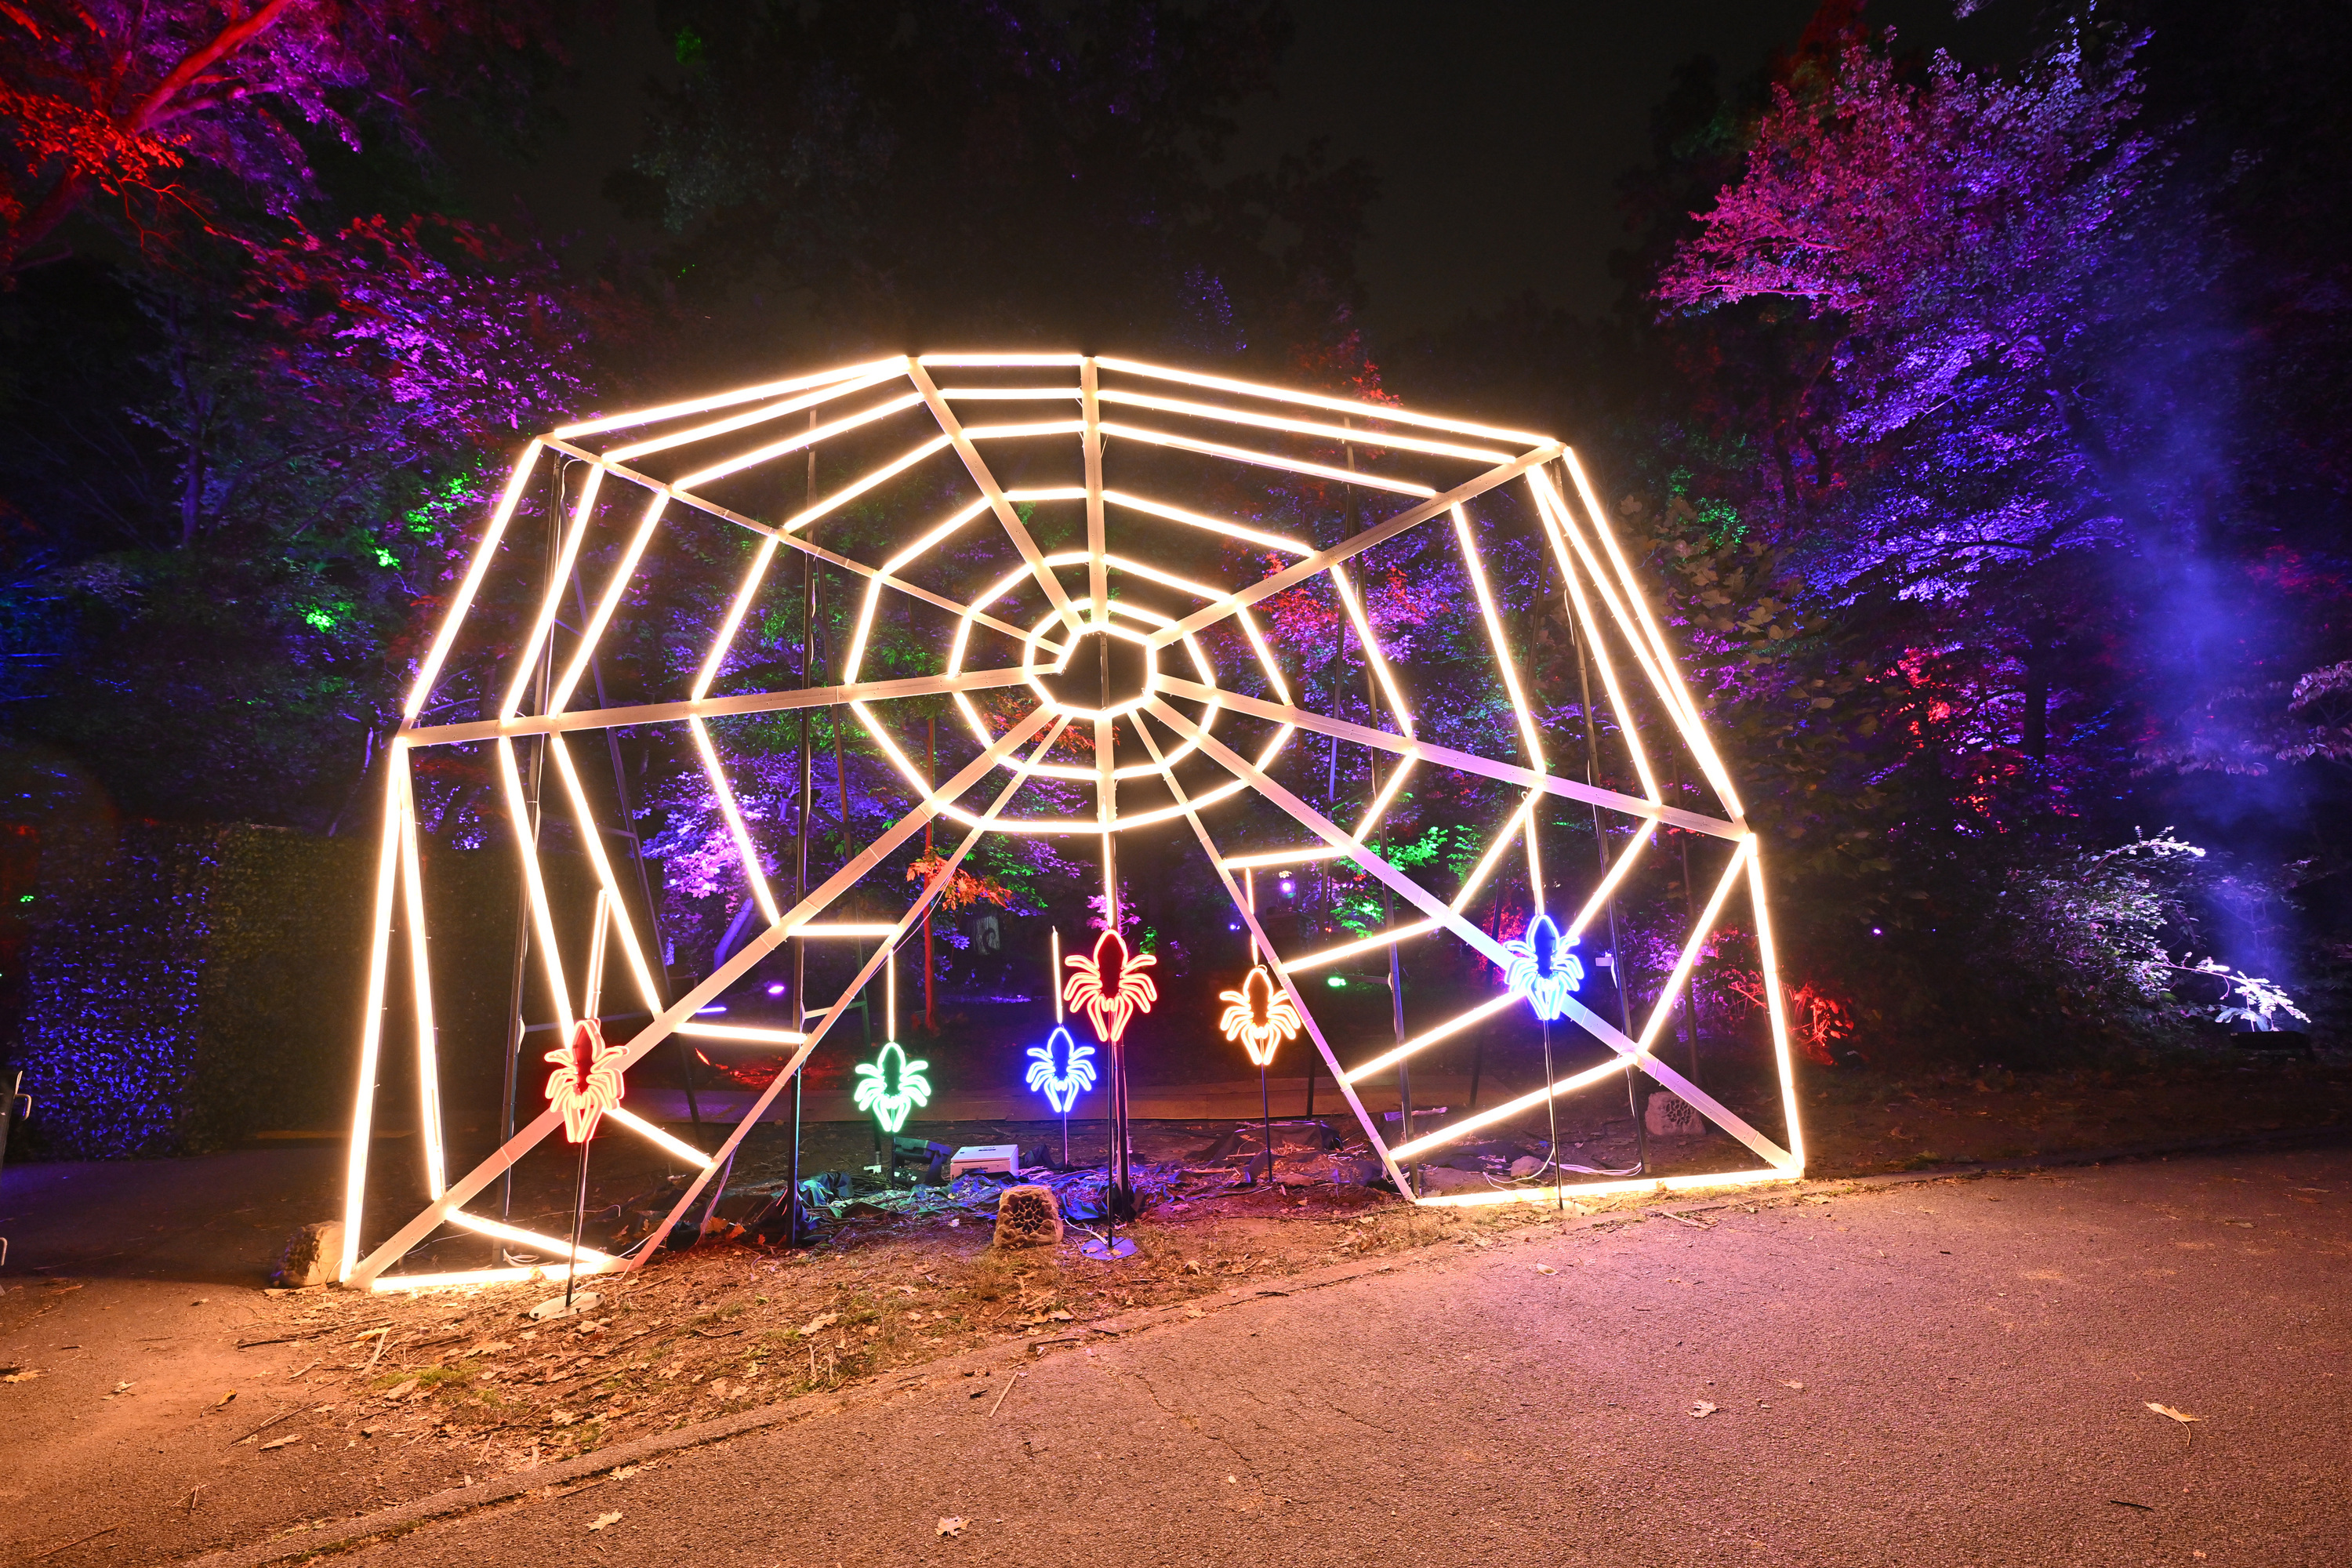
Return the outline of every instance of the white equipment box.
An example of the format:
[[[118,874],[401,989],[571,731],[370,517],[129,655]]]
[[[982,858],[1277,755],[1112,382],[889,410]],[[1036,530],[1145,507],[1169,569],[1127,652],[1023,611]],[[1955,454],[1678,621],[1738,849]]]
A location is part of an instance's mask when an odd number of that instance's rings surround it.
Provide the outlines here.
[[[948,1173],[950,1180],[968,1173],[999,1173],[1017,1176],[1021,1172],[1018,1144],[1006,1144],[960,1147],[951,1157]]]

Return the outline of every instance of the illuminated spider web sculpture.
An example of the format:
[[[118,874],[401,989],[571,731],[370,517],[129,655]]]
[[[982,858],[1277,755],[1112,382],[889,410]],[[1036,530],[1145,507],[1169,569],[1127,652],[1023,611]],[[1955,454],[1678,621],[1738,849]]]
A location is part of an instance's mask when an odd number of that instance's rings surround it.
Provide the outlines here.
[[[1559,441],[1405,410],[1119,360],[1059,353],[894,357],[562,427],[523,450],[419,669],[391,749],[341,1276],[384,1289],[419,1281],[384,1271],[446,1226],[560,1252],[561,1246],[467,1207],[558,1124],[546,1110],[459,1179],[446,1173],[418,822],[420,760],[456,747],[491,774],[520,853],[534,988],[570,1038],[586,942],[560,913],[528,820],[528,748],[544,745],[549,796],[580,824],[613,820],[570,746],[583,732],[673,726],[706,774],[757,920],[754,933],[685,995],[665,996],[599,831],[575,841],[614,910],[619,961],[650,1021],[626,1043],[626,1064],[677,1036],[788,1052],[786,1063],[719,1148],[706,1154],[621,1108],[607,1119],[698,1170],[654,1235],[667,1235],[987,834],[1059,836],[1098,856],[1114,909],[1120,836],[1157,826],[1203,851],[1340,1094],[1402,1191],[1409,1165],[1484,1129],[1542,1114],[1548,1096],[1622,1092],[1622,1074],[1643,1071],[1754,1155],[1752,1163],[1658,1181],[1685,1187],[1795,1178],[1804,1163],[1758,845],[1642,588],[1571,452]],[[1523,1001],[1504,984],[1513,960],[1495,911],[1549,917],[1560,944],[1607,947],[1611,900],[1666,868],[1660,828],[1682,830],[1692,907],[1616,1021],[1570,994],[1546,997],[1585,1053],[1550,1083],[1391,1143],[1357,1087]],[[793,903],[762,860],[763,805],[735,734],[772,715],[845,707],[855,742],[898,775],[902,814]],[[1778,1069],[1769,1137],[1654,1054],[1707,937],[1730,924],[1752,937]],[[372,1118],[393,988],[410,999],[427,1205],[361,1257]],[[879,939],[835,1005],[808,1009],[804,1030],[715,1023],[697,1016],[786,941],[854,932]],[[1454,974],[1453,1011],[1423,1016],[1446,986],[1413,984],[1377,1047],[1331,1038],[1302,985],[1395,945],[1418,974]],[[1338,942],[1262,915],[1244,884],[1268,868],[1318,868],[1371,890],[1389,925]],[[794,552],[850,590],[849,628],[814,687],[779,689],[796,664],[803,589]],[[941,836],[940,867],[894,922],[852,925],[823,917],[870,876],[879,889],[928,824]],[[1504,627],[1541,615],[1572,632],[1576,654],[1537,690]],[[725,594],[688,647],[656,611],[690,580]],[[1467,858],[1400,857],[1391,837],[1437,819],[1469,829]],[[632,647],[625,703],[584,682],[600,645]],[[492,573],[528,583],[537,611],[493,613]],[[1431,1195],[1429,1204],[1552,1199],[1551,1187]],[[941,717],[936,787],[909,699]],[[639,1267],[651,1250],[588,1256],[583,1271]],[[1595,784],[1580,708],[1599,725]]]

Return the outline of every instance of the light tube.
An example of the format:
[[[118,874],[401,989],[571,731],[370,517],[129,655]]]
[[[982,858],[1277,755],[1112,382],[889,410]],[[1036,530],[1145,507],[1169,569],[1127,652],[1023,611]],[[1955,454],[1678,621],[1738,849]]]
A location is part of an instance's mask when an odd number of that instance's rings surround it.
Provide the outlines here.
[[[398,847],[404,795],[400,783],[403,768],[388,764],[374,892],[367,986],[362,1024],[360,1068],[347,1161],[343,1241],[336,1278],[347,1279],[356,1262],[363,1210],[373,1106],[380,1054],[396,873],[400,863]],[[387,763],[398,763],[399,740],[393,741],[395,754]]]
[[[604,455],[614,463],[622,463],[697,441],[714,438],[791,415],[899,379],[904,372],[894,363],[871,375],[829,385],[814,393],[646,441],[617,447]]]
[[[1472,1132],[1543,1105],[1546,1101],[1626,1070],[1635,1058],[1617,1055],[1610,1060],[1466,1118],[1445,1128],[1396,1146],[1391,1152],[1396,1160],[1407,1163],[1430,1149],[1454,1142]]]
[[[1600,1182],[1577,1185],[1500,1188],[1486,1193],[1460,1193],[1427,1195],[1418,1200],[1423,1207],[1463,1207],[1517,1203],[1554,1203],[1561,1192],[1572,1197],[1597,1197],[1633,1193],[1687,1192],[1713,1188],[1730,1188],[1801,1180],[1802,1173],[1768,1168],[1728,1173],[1689,1174]]]
[[[611,416],[562,426],[552,433],[558,438],[566,439],[680,417],[855,378],[862,374],[887,371],[893,374],[899,374],[899,361],[893,358],[735,390],[709,396],[637,410]]]
[[[499,711],[501,717],[511,717],[518,711],[560,612],[560,595],[572,578],[605,470],[592,465],[573,510],[572,525],[565,531],[548,587]]]
[[[473,1215],[461,1208],[452,1209],[446,1216],[449,1225],[492,1237],[541,1249],[569,1259],[572,1250],[569,1243],[515,1226]],[[591,1267],[601,1272],[617,1261],[612,1255],[582,1245],[577,1255],[585,1273]]]
[[[707,1170],[713,1163],[708,1155],[655,1124],[619,1107],[615,1107],[604,1112],[604,1119],[627,1128],[684,1162]]]
[[[446,1188],[446,1156],[438,1082],[437,1047],[414,801],[414,783],[407,749],[395,742],[385,761],[398,777],[401,870],[400,879],[404,898],[404,911],[412,974],[412,1000],[416,1037],[419,1118],[428,1196],[438,1199]]]
[[[688,490],[809,447],[921,404],[921,395],[910,392],[891,399],[697,471],[673,482],[677,489]]]
[[[1509,461],[1514,454],[1385,432],[1374,437],[1363,430],[1294,419],[1136,393],[1113,390],[1100,394],[1103,402],[1298,435],[1349,445],[1402,450],[1498,464]]]
[[[491,1268],[450,1272],[402,1276],[377,1275],[369,1279],[367,1289],[375,1293],[470,1288],[536,1280],[560,1283],[572,1276],[569,1263],[553,1263],[536,1267]],[[579,1272],[583,1278],[609,1271],[607,1266],[583,1264]]]
[[[658,494],[651,500],[636,531],[614,569],[607,589],[581,636],[570,663],[551,695],[548,706],[550,712],[562,710],[586,670],[604,633],[620,602],[659,522],[667,500]]]
[[[1245,541],[1276,552],[1301,557],[1313,553],[1312,547],[1267,532],[1116,489],[1105,489],[1104,499],[1109,504],[1208,531]]]
[[[1406,1041],[1345,1073],[1348,1081],[1354,1082],[1384,1072],[1413,1054],[1496,1014],[1520,999],[1506,991],[1415,1037]]]
[[[1284,966],[1294,973],[1324,966],[1421,935],[1437,928],[1438,921],[1424,919],[1350,942],[1308,953],[1284,961]]]
[[[1346,469],[1132,426],[1107,421],[1100,426],[1104,433],[1154,445],[1252,465],[1293,472],[1335,482],[1425,498],[1436,494],[1430,487],[1411,480],[1392,479],[1369,471]]]
[[[526,485],[533,476],[543,442],[534,438],[517,461],[476,552],[421,665],[402,710],[404,721],[413,721],[418,715],[492,561],[496,558],[500,542]]]
[[[1177,370],[1138,362],[1104,356],[1096,361],[1103,368],[1202,388],[1314,407],[1373,421],[1440,430],[1532,447],[1553,445],[1552,438],[1412,413],[1395,406],[1332,397],[1240,380]]]

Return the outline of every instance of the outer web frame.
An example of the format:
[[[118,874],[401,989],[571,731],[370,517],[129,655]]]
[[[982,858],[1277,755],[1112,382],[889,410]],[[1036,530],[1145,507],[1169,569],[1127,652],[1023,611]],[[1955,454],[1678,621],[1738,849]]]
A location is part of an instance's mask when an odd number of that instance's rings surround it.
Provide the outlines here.
[[[656,1236],[678,1221],[989,831],[1087,834],[1103,841],[1107,907],[1117,907],[1111,846],[1123,827],[1181,818],[1210,858],[1240,920],[1401,1193],[1409,1163],[1449,1143],[1630,1069],[1644,1072],[1749,1148],[1760,1163],[1728,1172],[1418,1197],[1434,1207],[1795,1180],[1805,1169],[1791,1053],[1758,840],[1627,558],[1568,447],[1539,436],[1129,360],[1073,354],[934,354],[878,360],[564,426],[525,446],[414,681],[389,745],[338,1279],[353,1287],[400,1289],[566,1274],[566,1264],[393,1276],[386,1271],[444,1224],[565,1257],[567,1243],[470,1213],[464,1205],[561,1124],[546,1110],[458,1180],[448,1180],[415,794],[415,752],[426,746],[488,742],[510,818],[529,822],[514,742],[543,735],[559,785],[580,821],[593,817],[564,738],[628,725],[686,723],[765,924],[712,975],[665,1006],[598,833],[582,836],[623,963],[652,1022],[625,1047],[630,1066],[675,1035],[790,1047],[793,1056],[717,1151],[707,1154],[625,1110],[609,1120],[697,1171]],[[1732,851],[1653,1007],[1632,1037],[1571,999],[1567,1017],[1612,1052],[1610,1060],[1425,1135],[1389,1143],[1354,1087],[1509,1005],[1508,993],[1465,1009],[1352,1068],[1341,1065],[1298,987],[1297,974],[1442,931],[1500,968],[1507,956],[1465,912],[1517,841],[1539,909],[1549,882],[1532,825],[1545,797],[1565,798],[1647,825],[1628,836],[1564,932],[1573,937],[1604,907],[1663,825],[1726,840]],[[1518,485],[1561,574],[1563,595],[1617,714],[1638,689],[1665,716],[1726,811],[1718,817],[1666,805],[1635,724],[1621,728],[1643,792],[1631,795],[1550,772],[1525,684],[1512,664],[1465,507]],[[769,885],[708,725],[713,719],[842,705],[864,717],[917,803],[883,834],[788,910]],[[1348,574],[1350,561],[1425,522],[1452,524],[1527,761],[1506,763],[1418,737],[1402,682]],[[570,707],[593,652],[619,618],[627,586],[671,507],[686,507],[761,536],[686,700],[587,709]],[[1652,1054],[1683,984],[1728,899],[1744,891],[1753,915],[1789,1146],[1782,1148]],[[542,599],[495,719],[446,725],[419,722],[528,487],[550,455],[588,466]],[[1107,482],[1106,438],[1368,491],[1409,504],[1325,550]],[[789,549],[864,581],[864,601],[841,684],[712,697],[728,650],[778,555]],[[1384,813],[1420,766],[1453,768],[1522,792],[1520,805],[1454,899],[1441,900],[1373,848]],[[1395,732],[1312,711],[1296,700],[1251,608],[1326,574],[1399,726]],[[360,1253],[395,925],[404,931],[427,1206],[362,1257]],[[1283,959],[1244,886],[1254,868],[1332,858],[1354,862],[1409,907],[1404,923],[1352,942]],[[806,1031],[706,1023],[696,1016],[787,939],[853,936],[881,940],[838,1004],[809,1014]],[[1167,750],[1138,721],[1150,764],[1116,766],[1108,716],[1056,710],[1033,680],[1036,660],[1097,629],[1138,642],[1161,660],[1135,706],[1180,742]],[[939,433],[772,523],[702,495],[701,488],[920,409]],[[877,567],[816,543],[809,526],[940,453],[951,453],[979,495]],[[1116,552],[1109,538],[1112,510],[1233,537],[1291,563],[1236,591],[1185,581]],[[608,484],[639,494],[645,506],[540,715],[522,714],[530,671],[552,651],[564,590]],[[1269,773],[1286,742],[1305,732],[1393,757],[1391,777],[1352,827],[1333,821]],[[942,674],[886,680],[857,679],[867,635],[885,595],[902,595],[955,617],[954,652]],[[897,921],[848,924],[821,919],[833,902],[936,820],[968,831]],[[950,695],[983,746],[975,760],[934,786],[872,718],[870,703]],[[1021,561],[992,591],[962,604],[903,574],[939,542],[987,519]],[[1096,742],[1092,817],[1031,822],[1004,815],[1031,776],[1086,776],[1046,758],[1072,723],[1089,725]],[[1270,434],[1485,466],[1444,491],[1394,473],[1342,469],[1244,443]],[[531,943],[565,1034],[592,980],[567,973],[536,847],[517,833]],[[1073,438],[1083,458],[1083,486],[1007,491],[983,456],[990,442]],[[1294,849],[1233,855],[1221,850],[1203,814],[1244,793],[1269,803],[1309,836]],[[1230,620],[1244,632],[1273,700],[1216,685],[1196,635]],[[636,465],[656,455],[758,431],[798,413],[808,427],[667,480]],[[1084,501],[1084,551],[1047,552],[1019,509],[1044,500]],[[1138,574],[1201,602],[1181,616],[1140,611],[1112,597],[1113,573]],[[971,697],[1028,684],[1041,706],[1001,736],[988,731]],[[965,651],[980,627],[1029,649],[1024,665],[966,669]],[[1046,620],[1019,626],[990,609],[1016,583],[1043,594]],[[1253,758],[1216,735],[1221,710],[1276,726]],[[1157,777],[1173,805],[1121,814],[1122,781]],[[1025,372],[1034,384],[941,387],[933,372]],[[972,425],[957,409],[1046,404],[1049,417]],[[582,1249],[583,1275],[643,1267],[651,1243],[625,1257]],[[1188,789],[1176,763],[1197,755],[1225,773],[1224,784]],[[583,441],[683,420],[701,422],[598,452]],[[1156,427],[1154,415],[1233,428],[1230,441]],[[1006,779],[981,811],[957,804],[1002,771]],[[1074,596],[1059,570],[1079,565],[1087,580]],[[1171,697],[1203,708],[1198,722],[1170,704]],[[1619,668],[1604,630],[1631,660]]]

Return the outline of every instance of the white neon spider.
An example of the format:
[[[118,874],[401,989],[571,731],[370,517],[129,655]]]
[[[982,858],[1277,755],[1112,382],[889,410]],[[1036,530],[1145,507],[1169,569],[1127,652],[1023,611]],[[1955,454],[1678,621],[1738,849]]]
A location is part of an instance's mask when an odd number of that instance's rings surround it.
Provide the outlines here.
[[[1226,1038],[1243,1043],[1254,1065],[1269,1066],[1279,1045],[1294,1037],[1301,1029],[1301,1019],[1287,993],[1277,991],[1265,964],[1255,965],[1238,990],[1221,992],[1218,998],[1230,1004],[1220,1021]]]
[[[1029,1048],[1026,1054],[1031,1059],[1026,1080],[1028,1089],[1044,1093],[1055,1113],[1067,1115],[1080,1094],[1092,1090],[1097,1081],[1093,1047],[1076,1042],[1065,1026],[1057,1025],[1045,1046]]]
[[[1580,988],[1585,973],[1580,959],[1571,951],[1576,939],[1563,936],[1548,915],[1538,914],[1524,937],[1503,944],[1509,960],[1504,974],[1510,993],[1528,1001],[1540,1020],[1555,1020],[1566,1015],[1570,994]]]

